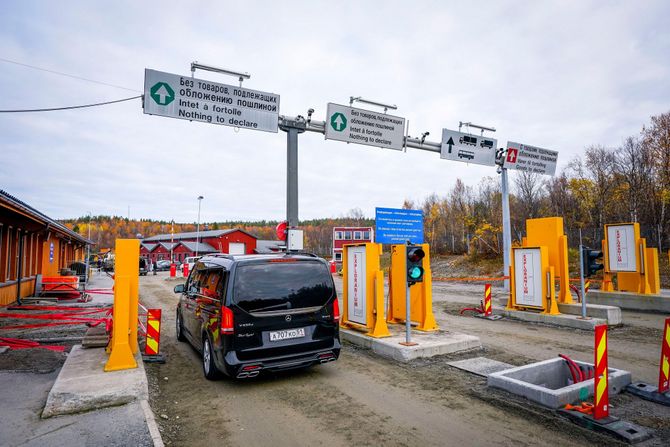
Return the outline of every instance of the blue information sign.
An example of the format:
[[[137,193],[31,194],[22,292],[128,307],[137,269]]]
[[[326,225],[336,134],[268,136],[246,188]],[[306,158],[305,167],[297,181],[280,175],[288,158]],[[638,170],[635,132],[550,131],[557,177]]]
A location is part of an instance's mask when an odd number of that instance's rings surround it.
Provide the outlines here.
[[[379,243],[394,244],[400,244],[409,241],[414,244],[418,244],[423,243],[423,212],[419,210],[384,208],[376,208],[376,221],[375,242]]]
[[[52,242],[50,243],[49,256],[49,263],[53,263],[54,259],[54,243]]]

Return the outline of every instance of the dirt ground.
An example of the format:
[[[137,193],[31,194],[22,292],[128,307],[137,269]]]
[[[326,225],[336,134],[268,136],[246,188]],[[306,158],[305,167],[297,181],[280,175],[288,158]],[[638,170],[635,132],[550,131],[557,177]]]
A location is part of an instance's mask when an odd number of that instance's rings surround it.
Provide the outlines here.
[[[482,286],[435,284],[435,313],[441,328],[480,336],[485,350],[458,356],[446,356],[400,364],[372,355],[369,351],[345,344],[339,361],[302,371],[264,376],[247,381],[224,379],[213,383],[203,378],[199,354],[187,344],[176,342],[174,335],[174,314],[177,298],[171,289],[179,282],[160,276],[142,278],[140,294],[144,305],[163,308],[161,351],[167,358],[166,364],[147,364],[151,403],[167,445],[200,445],[216,441],[231,445],[311,446],[316,445],[566,445],[577,443],[618,445],[614,439],[585,430],[549,411],[503,392],[487,389],[483,378],[449,367],[447,361],[481,355],[517,365],[550,358],[562,352],[581,360],[592,360],[592,333],[500,320],[494,322],[458,315],[457,309],[478,302]],[[643,322],[613,330],[610,339],[610,366],[631,370],[635,380],[656,381],[660,340],[656,327],[658,316],[635,315]],[[613,413],[655,430],[655,437],[641,445],[667,445],[670,440],[670,410],[625,394],[612,398]]]

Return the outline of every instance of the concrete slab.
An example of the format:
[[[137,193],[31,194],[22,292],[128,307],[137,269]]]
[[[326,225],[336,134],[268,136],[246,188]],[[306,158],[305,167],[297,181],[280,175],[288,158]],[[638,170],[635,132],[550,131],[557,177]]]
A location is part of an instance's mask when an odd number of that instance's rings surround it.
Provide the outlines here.
[[[42,415],[43,419],[57,415],[78,413],[101,408],[121,405],[140,400],[148,400],[148,385],[142,360],[139,354],[135,356],[139,368],[104,373],[103,368],[107,360],[107,356],[104,349],[82,349],[81,345],[74,345],[49,394]]]
[[[609,326],[613,326],[622,324],[622,317],[621,308],[611,305],[591,304],[587,302],[586,309],[586,314],[588,317],[606,320]],[[564,304],[558,303],[559,310],[562,314],[575,315],[581,316],[582,310],[582,306],[580,303],[572,304]]]
[[[543,314],[538,312],[521,311],[513,310],[503,310],[502,313],[507,317],[524,321],[547,324],[571,328],[587,330],[594,330],[595,326],[600,325],[607,324],[607,320],[598,318],[582,319],[579,316],[566,314],[554,315]]]
[[[478,375],[485,377],[492,373],[507,370],[515,367],[510,364],[483,357],[477,357],[473,358],[451,362],[447,362],[447,364],[456,368]]]
[[[621,309],[613,305],[596,304],[587,302],[586,311],[587,317],[607,320],[607,324],[611,326],[623,324]],[[563,314],[581,316],[581,303],[567,304],[558,303],[559,311]],[[497,300],[498,304],[504,307],[507,305],[508,297],[502,297]]]
[[[495,387],[526,398],[547,407],[554,409],[560,408],[577,401],[584,401],[593,396],[594,378],[573,384],[567,363],[562,358],[555,358],[490,374],[487,380],[488,386]],[[608,374],[609,396],[621,393],[631,382],[631,373],[623,370],[609,368]],[[593,370],[593,364],[577,361],[575,362],[584,370]]]
[[[418,344],[414,346],[406,346],[399,344],[405,341],[404,329],[401,331],[393,325],[389,328],[393,336],[384,338],[373,338],[354,330],[340,328],[340,335],[342,339],[362,347],[370,349],[378,355],[405,363],[418,358],[424,358],[482,348],[480,338],[470,335],[445,331],[428,332],[412,331],[411,340]]]
[[[670,291],[666,290],[662,290],[660,295],[641,295],[636,293],[626,292],[605,292],[598,290],[590,290],[587,295],[587,302],[594,304],[608,305],[620,307],[621,309],[634,310],[638,310],[663,313],[670,313]]]

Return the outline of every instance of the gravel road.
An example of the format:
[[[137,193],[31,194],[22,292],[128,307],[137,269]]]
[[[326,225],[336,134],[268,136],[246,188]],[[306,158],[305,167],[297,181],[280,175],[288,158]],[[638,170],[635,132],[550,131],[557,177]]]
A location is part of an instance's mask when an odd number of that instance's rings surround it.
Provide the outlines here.
[[[375,356],[346,343],[339,361],[302,371],[263,376],[249,381],[221,380],[213,383],[203,378],[199,354],[187,344],[176,342],[174,335],[174,311],[178,297],[171,290],[178,282],[163,275],[141,278],[140,295],[145,306],[163,308],[161,351],[168,358],[165,364],[147,364],[150,388],[150,401],[167,445],[203,445],[209,442],[249,446],[430,445],[574,445],[578,443],[617,445],[614,440],[580,428],[548,411],[504,393],[486,388],[484,379],[447,366],[448,360],[481,355],[514,364],[521,364],[553,357],[560,351],[581,360],[592,360],[592,333],[502,320],[493,322],[458,315],[458,308],[479,302],[482,286],[438,284],[434,286],[436,316],[441,328],[480,336],[485,347],[483,352],[470,353],[456,357],[440,357],[401,365]],[[660,318],[650,314],[634,314],[636,324],[613,330],[610,340],[610,365],[633,371],[634,379],[656,380],[660,335],[655,325]],[[628,419],[655,429],[656,437],[642,445],[667,445],[670,440],[670,411],[624,394],[612,399],[614,410]]]

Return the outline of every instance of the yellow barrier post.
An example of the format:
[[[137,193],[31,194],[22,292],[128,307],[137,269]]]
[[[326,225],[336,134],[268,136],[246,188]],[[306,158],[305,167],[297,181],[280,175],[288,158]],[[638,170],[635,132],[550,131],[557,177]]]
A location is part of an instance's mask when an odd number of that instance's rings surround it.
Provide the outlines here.
[[[112,338],[110,356],[103,371],[111,371],[136,368],[137,364],[133,354],[138,351],[137,340],[138,290],[139,286],[139,239],[117,239],[116,244],[114,298]]]

